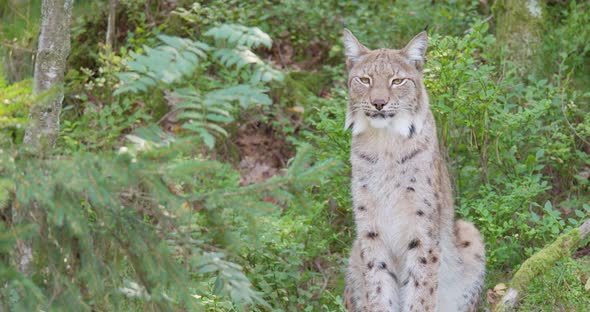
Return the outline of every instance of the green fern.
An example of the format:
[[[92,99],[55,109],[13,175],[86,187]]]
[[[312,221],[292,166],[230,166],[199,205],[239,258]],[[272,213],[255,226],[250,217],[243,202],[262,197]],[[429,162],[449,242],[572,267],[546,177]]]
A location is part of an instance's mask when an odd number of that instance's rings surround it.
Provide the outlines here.
[[[232,24],[224,24],[206,31],[204,35],[212,37],[216,40],[218,46],[224,46],[213,53],[213,57],[226,67],[236,66],[240,70],[248,65],[252,65],[250,76],[250,83],[255,84],[262,82],[266,83],[275,80],[279,81],[283,79],[283,74],[279,71],[273,68],[263,61],[255,54],[250,50],[262,46],[268,48],[272,48],[272,39],[258,28]]]
[[[126,62],[130,71],[117,74],[121,81],[121,86],[115,91],[115,95],[131,92],[145,92],[151,89],[173,89],[171,96],[178,103],[173,108],[177,113],[177,118],[184,122],[181,128],[198,134],[206,147],[213,148],[218,137],[226,137],[227,133],[223,126],[233,121],[239,109],[246,109],[253,105],[268,105],[272,102],[266,93],[267,89],[259,86],[260,84],[283,79],[282,73],[260,59],[251,49],[262,46],[271,48],[272,42],[270,37],[259,29],[237,25],[224,25],[205,31],[205,36],[213,37],[221,48],[213,48],[202,42],[170,36],[158,36],[164,44],[154,48],[144,47],[145,54],[131,53],[131,59]],[[232,68],[240,76],[249,77],[247,83],[234,84],[223,88],[208,89],[200,85],[196,87],[182,83],[182,78],[194,74],[208,57],[207,52],[225,68]],[[203,68],[203,71],[211,71],[211,68]],[[227,83],[219,82],[219,86]]]
[[[243,46],[246,47],[255,48],[261,45],[271,49],[272,44],[271,38],[265,33],[257,27],[247,27],[242,25],[232,24],[223,24],[209,30],[204,34],[207,36],[212,36],[215,40],[224,42],[233,47]]]
[[[180,81],[182,78],[191,74],[196,70],[200,59],[206,59],[205,52],[209,50],[209,46],[201,42],[198,42],[188,39],[163,35],[159,35],[158,38],[167,45],[162,45],[155,48],[143,47],[145,54],[141,54],[133,52],[130,55],[132,59],[127,61],[126,65],[132,71],[115,74],[121,80],[121,84],[114,94],[116,95],[128,92],[137,93],[162,84],[167,85]]]
[[[176,109],[182,110],[177,117],[181,120],[187,121],[181,126],[185,129],[193,131],[200,134],[208,148],[213,148],[216,139],[209,133],[215,133],[219,135],[227,136],[227,131],[217,124],[234,122],[233,114],[235,107],[234,103],[238,103],[241,108],[247,108],[254,104],[267,105],[271,104],[270,98],[265,94],[266,90],[246,85],[236,85],[231,87],[208,92],[203,97],[199,97],[197,89],[191,88],[177,90],[173,95],[178,98],[181,102],[176,105]]]

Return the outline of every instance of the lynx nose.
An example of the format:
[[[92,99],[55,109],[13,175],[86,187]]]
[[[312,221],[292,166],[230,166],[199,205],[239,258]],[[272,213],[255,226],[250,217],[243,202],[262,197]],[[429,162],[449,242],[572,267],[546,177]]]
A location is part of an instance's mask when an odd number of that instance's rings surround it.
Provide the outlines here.
[[[380,111],[386,105],[386,101],[383,99],[374,99],[376,100],[372,100],[372,106],[373,104],[375,108]]]

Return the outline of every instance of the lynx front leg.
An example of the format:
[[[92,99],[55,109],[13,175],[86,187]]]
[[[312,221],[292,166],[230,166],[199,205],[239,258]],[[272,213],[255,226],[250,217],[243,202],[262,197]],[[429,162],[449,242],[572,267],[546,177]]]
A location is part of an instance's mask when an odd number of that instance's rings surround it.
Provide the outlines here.
[[[416,207],[416,225],[409,237],[404,265],[404,271],[402,291],[402,311],[406,312],[419,311],[423,312],[438,311],[438,276],[440,265],[441,254],[440,237],[440,228],[432,220],[438,217],[437,211],[430,201],[430,199],[422,199],[418,205],[409,205],[409,207]]]
[[[437,247],[430,245],[428,248],[415,246],[415,250],[409,252],[406,262],[406,271],[402,293],[402,299],[403,307],[402,311],[406,312],[421,311],[427,312],[432,311],[437,311],[438,281],[439,262],[438,261],[440,252]],[[413,244],[420,244],[418,238],[411,242],[409,248]]]
[[[366,303],[362,311],[373,312],[396,312],[400,310],[399,299],[399,283],[397,273],[393,271],[393,264],[387,252],[384,244],[378,232],[373,230],[365,231],[363,236],[359,238],[359,257],[360,263],[359,267],[362,273],[365,288],[363,301]]]
[[[344,294],[344,300],[346,308],[350,312],[394,311],[399,311],[400,307],[397,292],[398,287],[397,276],[394,272],[388,272],[389,278],[385,282],[378,280],[380,277],[374,275],[380,275],[370,271],[378,269],[381,273],[387,270],[387,262],[365,261],[367,254],[363,251],[359,240],[356,240],[353,246],[346,275],[346,286]],[[395,284],[391,285],[392,280]],[[376,268],[375,263],[378,263]]]
[[[353,245],[346,274],[345,281],[346,286],[344,293],[344,300],[345,306],[349,312],[362,312],[366,306],[365,285],[364,278],[362,273],[363,271],[362,267],[363,263],[360,256],[360,245],[358,240],[356,240]]]
[[[363,286],[362,299],[358,302],[356,311],[377,312],[399,312],[401,307],[399,299],[399,283],[398,276],[387,240],[391,238],[390,229],[392,225],[388,222],[382,225],[383,211],[382,204],[379,200],[382,196],[376,196],[382,183],[375,183],[378,170],[374,167],[379,161],[378,155],[354,153],[352,157],[363,163],[353,167],[353,179],[352,183],[353,203],[357,228],[357,241],[354,246],[351,261],[356,261],[349,267],[355,270],[360,277]]]

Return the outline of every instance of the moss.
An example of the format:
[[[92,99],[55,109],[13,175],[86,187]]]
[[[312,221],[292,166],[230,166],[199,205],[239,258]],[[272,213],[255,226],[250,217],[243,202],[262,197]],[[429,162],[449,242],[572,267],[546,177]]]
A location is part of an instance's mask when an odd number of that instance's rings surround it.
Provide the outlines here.
[[[523,263],[523,264],[511,281],[510,286],[515,289],[520,293],[526,291],[529,285],[534,278],[539,275],[550,270],[558,260],[565,258],[570,257],[572,248],[577,245],[580,240],[580,233],[579,229],[575,229],[561,236],[554,242],[537,253]]]
[[[584,288],[585,279],[590,272],[590,259],[587,257],[577,259],[567,258],[558,261],[548,270],[541,275],[531,281],[528,287],[526,295],[522,300],[518,310],[521,311],[586,311],[590,303],[590,295]]]

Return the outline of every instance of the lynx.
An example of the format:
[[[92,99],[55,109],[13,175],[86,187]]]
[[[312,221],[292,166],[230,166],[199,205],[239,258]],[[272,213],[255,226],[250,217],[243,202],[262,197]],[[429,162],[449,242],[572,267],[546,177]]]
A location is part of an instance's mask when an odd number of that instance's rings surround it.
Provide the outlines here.
[[[484,244],[480,233],[471,223],[454,219],[453,199],[447,169],[439,150],[435,123],[422,77],[427,41],[427,32],[421,32],[401,50],[387,49],[370,50],[360,43],[349,30],[345,29],[343,35],[348,76],[349,101],[345,127],[352,130],[351,160],[352,170],[351,190],[357,238],[353,245],[346,274],[345,305],[349,311],[383,312],[388,311],[473,311],[477,309],[485,272]]]

